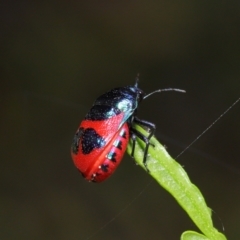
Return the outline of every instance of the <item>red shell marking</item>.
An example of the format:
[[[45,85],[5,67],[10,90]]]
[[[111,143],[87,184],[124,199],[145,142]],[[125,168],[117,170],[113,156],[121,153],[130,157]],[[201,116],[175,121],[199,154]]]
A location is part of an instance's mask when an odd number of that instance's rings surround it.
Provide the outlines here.
[[[118,124],[122,121],[124,114],[122,113],[110,119],[96,121],[86,120],[82,121],[79,128],[82,133],[78,134],[79,130],[77,132],[75,136],[77,136],[73,144],[75,144],[77,148],[77,154],[72,150],[71,154],[75,165],[85,178],[90,181],[96,182],[100,182],[104,180],[110,176],[115,170],[121,161],[126,149],[129,139],[129,128],[127,123],[125,123],[121,126]],[[87,129],[92,129],[94,132],[94,134],[90,134],[90,137],[84,139],[84,131],[86,132]],[[96,146],[96,141],[100,142],[100,144]],[[84,151],[84,144],[88,146],[86,148]],[[89,149],[89,145],[93,146]],[[92,145],[91,140],[94,144]]]

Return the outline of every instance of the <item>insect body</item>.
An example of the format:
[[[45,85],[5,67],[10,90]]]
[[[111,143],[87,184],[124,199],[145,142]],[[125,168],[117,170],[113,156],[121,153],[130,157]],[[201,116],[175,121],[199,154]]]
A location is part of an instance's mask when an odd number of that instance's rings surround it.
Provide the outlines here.
[[[140,102],[153,93],[163,91],[183,91],[178,89],[164,89],[155,91],[147,95],[140,89],[138,87],[138,80],[135,85],[113,89],[97,98],[92,107],[81,123],[74,137],[71,149],[71,154],[75,165],[86,179],[93,182],[101,182],[110,176],[115,170],[121,161],[126,150],[130,137],[133,141],[133,146],[131,155],[134,156],[135,145],[135,141],[137,137],[143,140],[146,144],[143,161],[147,169],[146,161],[148,149],[150,144],[149,141],[153,135],[155,130],[155,124],[140,119],[136,117],[136,111]],[[149,129],[149,134],[147,137],[132,127],[134,122]]]

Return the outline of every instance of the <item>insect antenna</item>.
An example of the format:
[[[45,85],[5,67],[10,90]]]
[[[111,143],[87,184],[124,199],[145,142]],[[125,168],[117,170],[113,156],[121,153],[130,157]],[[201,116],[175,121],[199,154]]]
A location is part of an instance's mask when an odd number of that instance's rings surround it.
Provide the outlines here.
[[[173,88],[168,88],[164,89],[159,89],[154,91],[150,93],[143,97],[145,98],[142,99],[145,99],[152,95],[153,94],[166,91],[174,91],[183,93],[187,92],[185,90]]]

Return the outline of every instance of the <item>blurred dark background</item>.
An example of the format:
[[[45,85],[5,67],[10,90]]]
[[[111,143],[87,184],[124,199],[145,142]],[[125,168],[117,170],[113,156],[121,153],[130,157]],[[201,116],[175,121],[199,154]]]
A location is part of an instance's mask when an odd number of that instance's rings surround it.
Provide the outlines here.
[[[89,183],[83,179],[73,165],[70,155],[70,147],[75,131],[96,97],[116,86],[125,86],[134,83],[136,75],[140,72],[140,86],[146,93],[159,88],[172,87],[185,89],[188,93],[182,94],[172,92],[157,94],[142,103],[139,113],[141,118],[154,122],[157,126],[157,138],[166,145],[172,157],[176,156],[232,104],[240,97],[240,3],[236,1],[110,1],[57,1],[2,1],[0,11],[0,43],[1,57],[0,61],[1,135],[1,154],[0,239],[77,239],[84,240],[95,234],[91,239],[179,239],[182,232],[189,229],[197,229],[185,213],[165,190],[161,189],[140,167],[136,167],[127,154],[116,173],[104,183],[98,184]],[[214,225],[222,232],[222,220],[228,239],[239,239],[240,233],[240,133],[240,104],[237,104],[187,151],[177,159],[185,168],[191,179],[201,190],[208,204],[213,210]],[[112,219],[111,223],[102,227]]]

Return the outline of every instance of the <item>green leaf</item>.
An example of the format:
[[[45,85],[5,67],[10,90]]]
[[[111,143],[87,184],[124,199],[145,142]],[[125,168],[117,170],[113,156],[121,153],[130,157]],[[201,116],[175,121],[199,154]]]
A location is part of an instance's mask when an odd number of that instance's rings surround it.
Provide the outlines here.
[[[209,238],[203,235],[193,231],[188,231],[184,232],[181,236],[181,240],[210,240]]]
[[[154,145],[154,147],[150,146],[148,152],[147,165],[149,170],[149,174],[164,188],[175,198],[180,205],[187,213],[192,220],[204,234],[207,238],[204,239],[217,240],[226,240],[226,237],[215,229],[212,222],[211,215],[211,210],[207,206],[203,196],[198,188],[193,184],[191,182],[187,174],[180,164],[173,159],[171,157],[163,146],[157,141],[155,137],[152,137],[150,142]],[[145,147],[145,143],[137,137],[134,156],[135,160],[143,169],[147,171],[142,161]],[[147,131],[135,124],[135,128],[146,136],[148,135]],[[132,146],[132,141],[130,141],[127,150],[129,154],[131,154]]]

